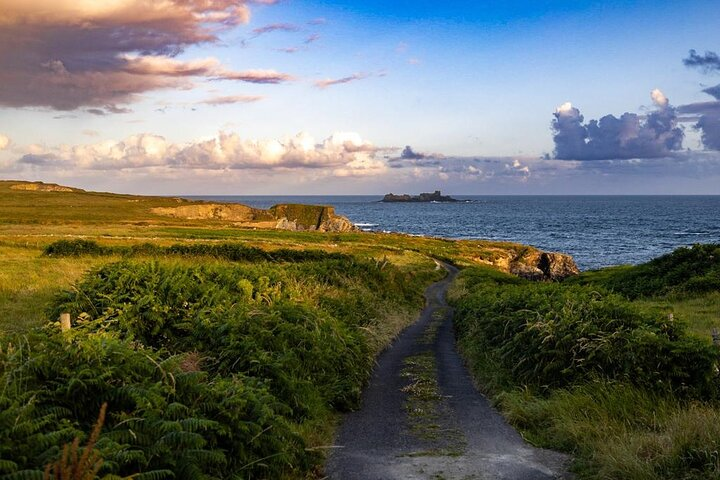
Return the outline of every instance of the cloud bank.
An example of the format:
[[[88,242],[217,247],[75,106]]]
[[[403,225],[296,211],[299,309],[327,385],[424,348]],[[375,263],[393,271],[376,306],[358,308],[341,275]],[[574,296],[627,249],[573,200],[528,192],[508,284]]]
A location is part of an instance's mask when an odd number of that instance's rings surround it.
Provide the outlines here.
[[[182,144],[171,143],[161,136],[146,133],[131,136],[121,141],[108,141],[92,144],[70,146],[64,145],[52,148],[30,147],[28,152],[16,162],[21,165],[39,167],[47,169],[116,170],[164,167],[172,169],[225,170],[268,170],[325,169],[338,175],[345,176],[376,174],[386,170],[385,164],[375,158],[378,149],[355,133],[337,132],[319,143],[306,132],[282,139],[258,140],[242,138],[238,133],[220,132],[215,138]]]

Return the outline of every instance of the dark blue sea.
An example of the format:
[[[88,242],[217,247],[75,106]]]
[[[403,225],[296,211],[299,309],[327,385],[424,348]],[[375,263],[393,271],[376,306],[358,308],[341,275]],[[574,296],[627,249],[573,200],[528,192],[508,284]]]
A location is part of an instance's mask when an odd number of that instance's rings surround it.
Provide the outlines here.
[[[535,246],[544,250],[563,252],[573,255],[581,269],[585,270],[614,265],[642,263],[679,247],[699,243],[720,243],[720,196],[454,196],[464,203],[380,203],[381,196],[194,196],[189,198],[240,203],[264,209],[278,203],[296,203],[334,205],[337,213],[346,216],[363,229],[445,237],[459,239],[484,239],[512,241]]]

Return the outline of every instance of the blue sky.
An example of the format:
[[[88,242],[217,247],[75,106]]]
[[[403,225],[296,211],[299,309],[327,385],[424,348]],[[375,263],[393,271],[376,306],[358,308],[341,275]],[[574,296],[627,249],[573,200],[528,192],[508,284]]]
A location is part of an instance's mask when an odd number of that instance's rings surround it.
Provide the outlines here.
[[[2,177],[57,181],[87,188],[162,194],[383,193],[390,189],[412,191],[440,188],[454,193],[720,193],[720,154],[712,148],[718,109],[704,89],[718,83],[718,67],[693,68],[683,64],[692,48],[703,54],[720,50],[719,7],[714,1],[656,2],[538,1],[476,2],[382,1],[219,1],[212,13],[191,8],[166,18],[142,0],[120,0],[126,9],[96,11],[80,2],[37,0],[35,9],[17,0],[0,0],[0,36],[17,54],[0,56],[0,165]],[[172,39],[159,46],[132,32],[149,28],[136,18],[160,17],[158,30]],[[129,47],[90,48],[127,31]],[[596,132],[589,121],[609,115],[619,118],[627,112],[622,123],[604,122]],[[100,25],[89,43],[78,18]],[[21,26],[37,29],[39,41],[31,42],[18,33]],[[581,147],[564,151],[556,142],[576,140],[583,136]],[[654,102],[650,95],[657,88],[668,101]],[[654,117],[673,124],[659,127],[648,124]],[[403,158],[402,149],[409,144],[414,158]],[[682,130],[680,143],[670,138],[677,127]],[[269,72],[287,77],[269,81]],[[573,104],[555,116],[558,105]],[[197,38],[209,30],[214,38]],[[694,128],[705,116],[704,129]]]

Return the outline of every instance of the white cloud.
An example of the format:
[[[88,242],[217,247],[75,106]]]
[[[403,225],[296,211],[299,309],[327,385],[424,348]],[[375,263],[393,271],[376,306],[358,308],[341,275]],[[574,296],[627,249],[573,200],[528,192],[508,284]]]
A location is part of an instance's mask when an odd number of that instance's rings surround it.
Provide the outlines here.
[[[7,136],[0,134],[0,150],[3,150],[8,147],[10,143],[10,139]]]
[[[667,107],[669,103],[668,99],[662,91],[656,88],[656,89],[652,90],[651,94],[651,98],[654,104],[659,107],[663,108]]]

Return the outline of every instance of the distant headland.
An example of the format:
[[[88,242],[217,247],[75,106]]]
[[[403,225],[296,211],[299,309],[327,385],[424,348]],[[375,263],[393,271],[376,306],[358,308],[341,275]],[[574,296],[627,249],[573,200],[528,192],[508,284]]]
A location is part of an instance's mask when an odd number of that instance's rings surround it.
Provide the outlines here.
[[[460,201],[449,196],[443,196],[439,190],[432,193],[422,193],[416,196],[408,195],[409,194],[396,195],[392,193],[385,195],[381,202],[385,202],[389,203],[396,202],[456,202]]]

